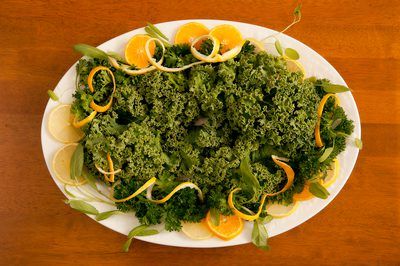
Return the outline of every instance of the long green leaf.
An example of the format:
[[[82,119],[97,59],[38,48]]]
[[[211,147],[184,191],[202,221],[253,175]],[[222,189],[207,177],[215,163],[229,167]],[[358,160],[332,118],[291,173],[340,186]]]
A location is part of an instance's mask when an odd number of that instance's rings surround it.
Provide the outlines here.
[[[129,238],[124,244],[122,248],[122,249],[124,252],[128,252],[132,241],[133,239],[134,238]]]
[[[249,156],[247,156],[241,161],[240,168],[240,173],[242,177],[243,182],[248,190],[250,190],[257,191],[260,187],[259,181],[258,180],[251,171],[250,162]]]
[[[334,148],[335,147],[329,147],[328,149],[327,147],[322,155],[318,160],[319,162],[323,162],[329,157],[332,152]]]
[[[135,236],[147,236],[154,235],[159,233],[159,231],[155,229],[146,229],[148,230],[144,230],[136,234],[138,235]]]
[[[108,55],[103,51],[95,47],[85,44],[78,44],[74,45],[74,50],[86,56],[93,58],[103,59],[107,59],[108,57]]]
[[[357,138],[356,137],[354,141],[356,146],[356,147],[360,149],[360,151],[363,147],[363,143],[361,139]]]
[[[112,211],[108,211],[100,213],[96,215],[95,219],[98,221],[104,220],[112,216],[113,215],[120,213],[120,211],[118,210],[110,210]]]
[[[264,250],[269,250],[269,247],[267,243],[268,239],[268,233],[266,228],[264,224],[257,220],[255,220],[253,224],[252,237],[252,243],[257,247]]]
[[[168,37],[163,34],[157,27],[152,24],[148,22],[147,24],[149,28],[150,28],[157,34],[161,37],[165,39],[167,41],[169,41]]]
[[[338,93],[345,92],[351,90],[347,87],[342,85],[332,84],[327,82],[323,82],[325,83],[322,83],[322,87],[325,92],[330,93]]]
[[[326,199],[330,194],[326,189],[326,188],[321,185],[321,184],[317,182],[313,182],[312,184],[311,182],[309,189],[310,193],[311,193],[315,196],[322,199]]]
[[[138,234],[139,233],[143,231],[149,227],[148,225],[140,225],[136,227],[131,230],[128,235],[128,238],[132,238]]]
[[[58,101],[59,99],[59,97],[53,92],[55,91],[49,90],[47,92],[49,97],[54,101]]]
[[[82,213],[96,215],[99,213],[97,209],[93,206],[81,200],[67,200],[66,203],[69,204],[72,209],[82,212]]]
[[[78,144],[71,158],[70,163],[70,177],[73,181],[74,180],[77,178],[82,176],[83,162],[84,158],[84,154],[83,146],[82,144]]]

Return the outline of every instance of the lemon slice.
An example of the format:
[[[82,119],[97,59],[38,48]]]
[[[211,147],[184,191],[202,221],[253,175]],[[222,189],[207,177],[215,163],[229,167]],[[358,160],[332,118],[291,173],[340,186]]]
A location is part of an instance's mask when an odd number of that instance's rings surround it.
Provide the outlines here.
[[[275,218],[282,218],[290,215],[297,209],[298,205],[299,205],[297,201],[293,202],[293,203],[286,206],[286,205],[276,203],[272,203],[267,205],[266,208],[267,213]]]
[[[265,51],[266,50],[265,47],[264,43],[261,42],[261,41],[254,38],[246,38],[245,41],[249,41],[251,44],[255,46],[255,51],[257,52],[261,51]]]
[[[339,161],[336,159],[332,162],[331,167],[332,168],[327,171],[327,175],[323,181],[322,179],[322,185],[326,188],[327,188],[333,184],[336,180],[338,177],[338,175],[340,167]]]
[[[82,177],[76,179],[78,180],[74,180],[70,178],[70,164],[71,158],[78,144],[76,143],[72,143],[74,144],[69,144],[64,146],[55,153],[57,154],[54,155],[52,163],[52,167],[56,175],[57,179],[59,179],[62,183],[70,185],[77,186],[84,184],[87,181]]]
[[[192,239],[198,240],[202,240],[210,238],[214,235],[213,234],[208,228],[203,221],[199,223],[190,223],[188,222],[182,223],[182,232],[187,236]]]
[[[305,78],[306,77],[306,73],[305,69],[302,64],[298,61],[297,60],[293,60],[285,58],[286,62],[286,65],[289,72],[299,72],[299,71],[303,73],[303,77]]]
[[[73,143],[78,141],[83,138],[84,134],[79,128],[75,128],[72,124],[73,116],[70,111],[72,105],[59,105],[52,110],[50,114],[47,126],[50,133],[55,139],[63,143]]]

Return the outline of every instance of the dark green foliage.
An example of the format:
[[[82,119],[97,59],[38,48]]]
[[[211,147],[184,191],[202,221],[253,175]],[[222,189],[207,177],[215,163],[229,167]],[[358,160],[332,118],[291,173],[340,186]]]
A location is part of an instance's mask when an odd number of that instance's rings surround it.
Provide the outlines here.
[[[287,181],[284,172],[272,162],[271,154],[289,158],[296,175],[293,186],[288,191],[267,200],[290,203],[294,193],[301,191],[305,181],[328,169],[332,161],[346,147],[346,136],[352,133],[353,125],[341,107],[335,107],[332,98],[327,102],[321,121],[321,135],[326,147],[334,147],[332,153],[322,162],[317,161],[324,151],[315,147],[314,129],[317,121],[317,107],[325,92],[320,84],[328,80],[304,79],[300,73],[289,73],[283,60],[263,52],[255,53],[253,45],[246,43],[237,57],[222,63],[198,65],[182,72],[170,73],[156,71],[137,76],[129,76],[112,68],[116,79],[117,87],[112,108],[107,112],[100,114],[84,128],[85,165],[92,174],[97,174],[94,163],[107,170],[106,153],[110,153],[116,169],[121,168],[122,172],[116,175],[117,184],[114,191],[114,198],[123,198],[129,196],[153,176],[159,178],[152,194],[154,198],[161,198],[169,193],[179,183],[189,181],[198,185],[203,192],[205,200],[201,203],[195,190],[187,188],[180,191],[164,204],[156,204],[148,202],[143,193],[137,197],[117,205],[120,211],[135,211],[141,223],[149,225],[164,222],[167,230],[179,230],[183,221],[200,221],[209,209],[213,208],[225,215],[232,213],[227,204],[227,195],[235,187],[244,188],[234,196],[236,204],[257,212],[261,194],[279,191]],[[92,99],[101,104],[108,100],[112,85],[106,72],[100,72],[95,78],[95,94],[90,93],[87,86],[87,75],[94,66],[109,64],[98,59],[80,60],[78,67],[78,88],[71,111],[81,120],[91,113],[89,104]],[[186,45],[167,47],[164,66],[179,67],[196,61],[190,53],[190,47]],[[209,40],[201,44],[201,52],[207,54],[211,52],[212,46]]]

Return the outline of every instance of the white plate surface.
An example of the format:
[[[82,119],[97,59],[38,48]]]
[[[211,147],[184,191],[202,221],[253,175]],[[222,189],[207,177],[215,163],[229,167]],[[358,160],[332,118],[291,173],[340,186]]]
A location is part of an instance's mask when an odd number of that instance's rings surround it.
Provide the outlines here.
[[[329,188],[330,195],[328,199],[324,200],[316,198],[301,203],[298,209],[291,215],[282,219],[275,219],[267,225],[270,238],[293,228],[308,220],[319,212],[331,202],[343,187],[349,177],[356,162],[359,150],[354,146],[353,141],[349,141],[346,150],[338,157],[341,166],[338,180]],[[321,56],[309,47],[302,43],[282,33],[279,38],[284,47],[292,47],[300,53],[300,61],[304,66],[308,76],[314,76],[328,79],[337,84],[347,85],[339,73]],[[207,248],[237,245],[251,242],[251,235],[252,223],[247,222],[241,235],[230,241],[225,241],[215,238],[204,240],[192,240],[188,238],[181,232],[169,232],[163,231],[157,235],[145,237],[138,237],[138,239],[154,243],[173,246],[190,247],[202,247]],[[191,21],[201,22],[210,28],[222,24],[231,24],[238,28],[245,38],[249,37],[260,39],[275,33],[275,31],[260,26],[230,21],[194,19],[190,20],[174,21],[155,25],[167,36],[173,37],[179,26]],[[51,166],[52,157],[59,148],[64,145],[51,138],[46,126],[49,113],[58,103],[49,100],[43,116],[41,132],[42,149],[47,166],[55,183],[64,194],[63,185],[56,178]],[[114,216],[99,223],[113,230],[126,235],[131,229],[139,224],[133,213]],[[356,104],[351,93],[347,92],[339,94],[340,101],[347,114],[355,123],[354,132],[350,139],[356,137],[361,138],[361,129],[360,120]],[[72,94],[74,90],[75,74],[75,63],[61,79],[54,90],[57,95],[61,95],[61,101],[69,103],[72,101]],[[99,46],[101,50],[119,52],[123,54],[124,48],[129,39],[136,34],[145,33],[143,28],[137,29],[114,38]],[[102,212],[110,209],[109,205],[99,204],[93,204]],[[157,227],[162,230],[162,225]]]

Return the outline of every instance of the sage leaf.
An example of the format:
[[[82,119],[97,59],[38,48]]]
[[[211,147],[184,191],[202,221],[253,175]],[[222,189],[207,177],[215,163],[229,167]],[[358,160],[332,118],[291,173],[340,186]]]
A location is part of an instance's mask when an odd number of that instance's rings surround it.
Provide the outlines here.
[[[123,245],[122,249],[124,252],[128,252],[132,241],[133,239],[134,238],[129,238]]]
[[[321,185],[320,183],[316,182],[312,183],[311,182],[309,189],[310,193],[317,197],[322,199],[326,199],[330,194],[326,189],[326,188]]]
[[[95,218],[97,222],[98,221],[104,220],[112,216],[113,215],[120,213],[120,211],[118,210],[110,210],[112,211],[101,212],[103,213],[98,213]]]
[[[242,180],[244,184],[246,189],[251,191],[252,189],[255,193],[260,187],[260,185],[258,180],[251,171],[250,162],[249,156],[246,156],[241,162],[239,167],[240,173],[242,177]]]
[[[139,233],[143,231],[149,227],[148,225],[140,225],[136,227],[131,230],[128,235],[128,238],[132,238],[138,234]]]
[[[266,228],[264,224],[258,220],[255,220],[253,225],[252,236],[252,243],[257,247],[264,250],[269,250],[269,247],[267,243],[268,239],[268,233]]]
[[[83,146],[82,144],[78,144],[71,158],[70,165],[70,178],[73,180],[77,180],[75,179],[82,176],[83,163],[84,159],[84,154]]]
[[[67,188],[67,184],[64,185],[64,190],[67,195],[73,198],[76,198],[76,195],[75,195],[68,190]]]
[[[329,157],[332,152],[334,148],[335,147],[329,147],[328,149],[327,147],[322,155],[318,160],[319,162],[323,162]]]
[[[273,220],[273,216],[269,215],[268,215],[264,217],[260,217],[259,220],[261,223],[268,223],[272,221]]]
[[[48,89],[47,93],[50,98],[54,101],[58,101],[59,99],[59,97],[53,92],[55,91],[49,90]]]
[[[323,82],[322,85],[323,90],[328,93],[338,93],[345,92],[351,90],[347,87],[342,85],[332,84],[328,82]]]
[[[285,51],[285,55],[289,58],[293,60],[298,60],[300,57],[297,51],[292,48],[286,48]]]
[[[211,221],[214,226],[219,226],[220,222],[220,214],[218,210],[214,208],[211,208],[210,211],[210,215]]]
[[[72,209],[82,212],[82,213],[96,215],[99,213],[97,209],[93,206],[86,202],[81,200],[67,200],[66,203],[69,204]]]
[[[144,230],[138,233],[136,236],[147,236],[154,235],[159,233],[159,231],[155,229],[147,229],[149,230]]]
[[[355,138],[354,142],[356,147],[360,149],[361,150],[363,148],[363,144],[361,139],[357,138]]]
[[[279,53],[282,57],[283,53],[282,47],[279,40],[276,40],[275,43],[275,47],[278,53]]]
[[[92,58],[103,59],[108,59],[108,55],[103,51],[95,47],[85,44],[77,44],[75,45],[74,46],[74,50],[84,55]]]

